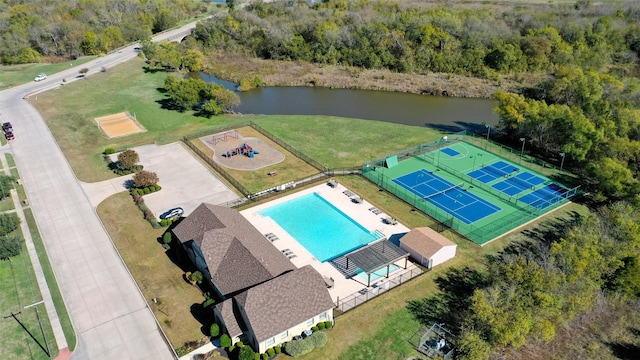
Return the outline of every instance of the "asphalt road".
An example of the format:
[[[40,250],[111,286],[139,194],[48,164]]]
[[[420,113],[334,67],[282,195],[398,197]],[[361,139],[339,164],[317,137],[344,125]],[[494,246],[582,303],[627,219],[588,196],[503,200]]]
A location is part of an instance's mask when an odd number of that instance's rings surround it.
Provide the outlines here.
[[[50,89],[59,86],[64,78],[75,78],[80,68],[90,68],[87,76],[138,56],[133,45],[77,67],[50,76],[45,80],[37,83],[33,82],[0,92],[0,110],[2,121],[11,121],[16,135],[10,146],[23,182],[52,266],[77,336],[77,346],[70,359],[174,359],[175,354],[166,341],[145,299],[122,261],[76,177],[41,116],[23,97],[27,94],[33,96],[43,89]],[[157,40],[179,38],[195,26],[194,22],[182,28],[159,35]]]

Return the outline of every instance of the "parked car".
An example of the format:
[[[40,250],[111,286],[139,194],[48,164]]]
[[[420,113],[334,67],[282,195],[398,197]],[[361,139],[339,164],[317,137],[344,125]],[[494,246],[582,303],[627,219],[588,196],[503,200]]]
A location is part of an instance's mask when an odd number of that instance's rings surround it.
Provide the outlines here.
[[[185,213],[184,212],[183,208],[179,207],[177,207],[169,210],[160,215],[160,219],[163,220],[168,220],[176,218],[181,216]]]
[[[12,131],[12,126],[10,122],[4,122],[2,125],[3,131]]]
[[[15,137],[12,131],[6,131],[5,134],[6,139],[9,140],[13,140]]]
[[[38,74],[35,78],[34,81],[38,82],[46,79],[47,77],[47,75],[43,73],[40,73],[42,74]]]

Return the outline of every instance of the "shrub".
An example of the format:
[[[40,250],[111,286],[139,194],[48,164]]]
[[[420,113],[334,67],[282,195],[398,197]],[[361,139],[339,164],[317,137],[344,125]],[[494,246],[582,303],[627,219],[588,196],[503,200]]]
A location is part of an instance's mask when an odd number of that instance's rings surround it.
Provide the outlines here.
[[[319,329],[317,326],[313,326],[311,329],[314,333],[320,330]]]
[[[205,308],[209,307],[214,304],[215,304],[215,300],[213,299],[208,299],[204,301],[202,305],[204,309]],[[215,335],[210,335],[213,336]]]
[[[256,355],[255,353],[250,346],[243,346],[240,350],[238,355],[238,359],[241,360],[254,360]]]
[[[163,234],[163,241],[165,244],[169,244],[172,240],[172,233],[168,231]]]
[[[301,356],[313,351],[314,347],[312,343],[306,339],[302,340],[298,340],[287,343],[285,350],[287,354],[291,355],[292,357],[296,357]]]
[[[144,216],[146,220],[156,219],[153,213],[150,209],[148,209],[144,212]]]
[[[210,330],[210,335],[215,338],[215,337],[219,336],[220,332],[220,329],[218,324],[215,323],[211,325]]]
[[[234,352],[236,348],[234,345],[231,345],[227,350],[228,353],[230,354]]]
[[[135,189],[136,193],[141,196],[144,195],[144,190],[142,189]]]
[[[280,354],[282,350],[281,351],[281,346],[279,345],[277,345],[274,347],[275,351],[276,354]]]
[[[265,353],[262,354],[262,359],[264,360],[268,360],[269,358],[269,356]]]
[[[241,341],[239,341],[234,345],[238,348],[242,348],[244,347],[244,343]]]
[[[326,345],[327,341],[327,336],[325,332],[314,332],[313,334],[308,337],[308,338],[304,340],[307,341],[311,343],[315,349],[320,348]]]
[[[149,194],[151,192],[149,188],[147,187],[143,189],[144,194]]]
[[[104,154],[107,155],[113,154],[117,151],[113,148],[107,148],[104,150]]]
[[[161,186],[159,184],[155,184],[156,191],[157,191],[161,190]]]
[[[267,351],[268,356],[270,357],[274,355],[275,353],[275,352],[274,348],[269,348]]]
[[[169,225],[169,221],[165,219],[163,219],[160,221],[160,225],[163,227],[167,227]]]
[[[331,321],[325,321],[324,324],[325,324],[325,328],[327,329],[331,329],[333,326],[333,322]]]
[[[260,354],[256,353],[254,353],[254,358],[252,359],[256,360],[260,360]]]
[[[194,271],[190,276],[190,280],[198,284],[199,284],[202,282],[203,278],[203,276],[201,272],[199,271]],[[229,345],[225,346],[222,347],[228,347]]]
[[[220,346],[224,348],[227,348],[231,346],[231,339],[228,334],[223,334],[220,338]],[[192,276],[199,272],[200,271],[196,271]],[[201,273],[200,276],[202,276]]]
[[[317,324],[318,329],[320,330],[324,330],[325,328],[325,323],[323,322],[321,322]]]

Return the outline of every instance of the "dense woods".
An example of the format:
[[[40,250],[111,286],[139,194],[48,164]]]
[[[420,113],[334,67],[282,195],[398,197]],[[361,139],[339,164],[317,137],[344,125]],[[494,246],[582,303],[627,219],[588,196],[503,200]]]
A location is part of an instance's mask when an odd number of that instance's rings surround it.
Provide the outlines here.
[[[107,52],[132,41],[143,39],[157,32],[165,30],[176,25],[178,21],[191,17],[201,10],[201,3],[184,0],[169,1],[163,0],[144,1],[140,0],[113,0],[63,1],[59,0],[41,1],[28,0],[22,1],[0,0],[0,63],[11,64],[39,62],[43,57],[76,57],[82,55],[94,55]]]

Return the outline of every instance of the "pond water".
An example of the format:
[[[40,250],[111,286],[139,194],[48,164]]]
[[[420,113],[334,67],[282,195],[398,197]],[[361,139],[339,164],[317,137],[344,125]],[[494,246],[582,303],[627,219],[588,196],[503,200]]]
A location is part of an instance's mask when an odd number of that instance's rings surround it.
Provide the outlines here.
[[[484,99],[443,97],[384,91],[321,88],[309,87],[266,87],[238,93],[242,104],[235,110],[241,113],[275,115],[279,114],[290,115],[326,115],[374,120],[417,126],[424,126],[451,131],[468,130],[482,132],[484,128],[483,124],[496,125],[499,117],[492,110],[496,105],[496,101]],[[237,92],[237,85],[203,73],[192,73],[188,76],[201,78],[207,82],[215,82]]]

